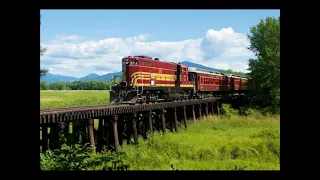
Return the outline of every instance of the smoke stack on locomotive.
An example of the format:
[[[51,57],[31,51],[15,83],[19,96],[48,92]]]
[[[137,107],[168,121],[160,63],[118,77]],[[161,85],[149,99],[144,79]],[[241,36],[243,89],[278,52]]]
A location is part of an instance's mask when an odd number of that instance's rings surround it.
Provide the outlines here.
[[[203,98],[210,94],[214,96],[217,95],[221,95],[233,93],[242,93],[246,92],[246,88],[247,78],[238,76],[228,75],[221,73],[194,68],[189,68],[182,64],[178,63],[161,61],[157,58],[152,59],[152,57],[146,56],[127,56],[122,59],[122,78],[120,82],[111,87],[110,96],[110,101],[120,103],[129,104],[164,101],[198,98]]]

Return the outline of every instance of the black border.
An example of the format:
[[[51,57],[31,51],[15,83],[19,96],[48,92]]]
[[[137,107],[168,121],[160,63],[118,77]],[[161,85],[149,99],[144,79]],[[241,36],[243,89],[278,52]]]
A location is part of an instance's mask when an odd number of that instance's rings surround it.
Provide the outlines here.
[[[22,171],[22,173],[15,172],[22,176],[29,174],[34,170],[39,173],[38,155],[39,149],[38,130],[38,121],[39,93],[39,74],[36,74],[39,70],[40,63],[36,61],[39,57],[39,43],[40,37],[37,31],[40,31],[39,24],[39,10],[29,10],[24,12],[22,11],[13,12],[6,23],[8,28],[6,30],[12,35],[5,35],[11,43],[8,47],[8,52],[4,51],[5,54],[9,54],[9,61],[10,65],[2,64],[3,69],[8,69],[5,81],[11,88],[6,89],[11,95],[2,96],[5,101],[7,106],[2,114],[6,114],[2,121],[11,123],[2,123],[3,137],[2,147],[6,151],[3,158],[9,161],[3,164],[13,171]],[[290,149],[285,153],[285,142],[288,144],[293,143],[297,145],[303,141],[289,143],[290,139],[297,140],[290,136],[298,133],[302,133],[301,130],[294,132],[299,128],[289,127],[302,123],[294,121],[299,118],[295,115],[287,120],[284,115],[287,108],[288,114],[295,112],[291,109],[290,105],[295,106],[297,110],[301,111],[299,105],[290,103],[293,101],[290,95],[290,84],[297,81],[289,77],[295,72],[289,72],[289,70],[301,69],[298,64],[294,63],[298,56],[294,56],[294,59],[288,57],[287,63],[283,62],[281,78],[283,87],[282,100],[281,117],[282,123],[281,134],[283,139],[281,144],[282,152],[281,172],[285,169],[292,169],[284,166],[284,159],[289,160],[293,157],[287,153],[295,149]],[[150,4],[156,4],[158,8],[170,7],[176,9],[209,9],[208,2],[203,2],[198,4],[193,1],[189,3],[185,1],[176,5],[172,4],[165,6],[165,1],[153,1],[145,2],[139,5],[138,1],[119,1],[106,2],[107,6],[103,6],[101,2],[91,3],[84,1],[87,4],[83,7],[80,1],[72,2],[68,5],[65,1],[63,5],[58,6],[58,3],[49,5],[49,1],[43,1],[41,5],[42,9],[56,8],[63,9],[68,7],[72,9],[76,8],[87,9],[119,8],[123,9],[138,8],[138,9],[151,8]],[[289,35],[296,27],[288,28],[288,21],[295,19],[283,13],[282,18],[281,34],[282,44],[282,60],[286,56],[293,55],[293,51],[289,46],[299,45],[293,37],[297,37],[297,34]],[[265,6],[258,6],[258,2],[241,1],[229,2],[226,6],[218,5],[218,1],[215,1],[211,7],[217,9],[231,9],[235,8],[240,9],[251,9],[255,8],[262,9],[268,8],[279,9],[279,2],[261,2]],[[152,172],[157,174],[148,174],[147,170],[145,177],[152,178],[160,176],[169,177],[174,175],[187,177],[193,174],[195,178],[200,178],[201,171],[186,171],[170,172],[156,171]],[[102,178],[108,178],[112,175],[118,178],[124,176],[142,178],[144,174],[139,174],[138,171],[130,172],[95,172],[95,174],[105,176]],[[84,177],[84,175],[92,175],[91,172],[48,172],[40,171],[40,175],[48,177],[53,177],[63,175],[69,178],[73,175],[79,175]],[[274,171],[260,174],[259,171],[249,172],[243,172],[227,171],[221,175],[223,179],[227,174],[236,176],[243,175],[259,175],[268,178],[268,175],[280,175]],[[208,174],[210,178],[217,178],[218,172],[224,171],[216,171],[217,173],[213,175]],[[304,82],[304,77],[296,77]],[[286,42],[294,39],[295,43]],[[304,168],[300,164],[298,168]],[[285,166],[290,166],[289,162]],[[14,62],[18,59],[19,63]],[[9,98],[8,102],[4,99]],[[120,2],[121,6],[116,4]],[[298,164],[298,161],[292,165]],[[302,152],[295,155],[302,154]],[[291,134],[289,130],[292,130]]]
[[[256,1],[252,0],[240,1],[206,1],[177,1],[175,2],[171,0],[151,1],[146,1],[142,2],[138,1],[107,1],[105,2],[101,1],[97,2],[93,2],[69,0],[70,1],[63,1],[63,5],[59,5],[58,3],[54,4],[52,3],[42,2],[40,9],[110,9],[108,10],[117,9],[173,9],[177,10],[182,9],[218,9],[216,10],[222,9],[226,9],[224,10],[231,9],[280,9],[280,5],[279,1]]]

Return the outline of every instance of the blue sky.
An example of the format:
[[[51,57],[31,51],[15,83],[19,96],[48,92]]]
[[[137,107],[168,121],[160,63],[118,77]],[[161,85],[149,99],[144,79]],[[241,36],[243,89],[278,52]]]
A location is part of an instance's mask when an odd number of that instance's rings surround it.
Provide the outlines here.
[[[252,57],[251,52],[246,52],[245,48],[248,44],[247,35],[249,28],[268,16],[277,17],[280,15],[280,10],[41,10],[41,44],[47,48],[47,52],[41,59],[41,66],[49,69],[50,73],[81,77],[91,73],[103,74],[113,72],[120,71],[120,61],[122,56],[142,54],[159,57],[165,61],[172,61],[176,62],[186,60],[217,68],[230,68],[234,70],[245,71],[248,58]]]

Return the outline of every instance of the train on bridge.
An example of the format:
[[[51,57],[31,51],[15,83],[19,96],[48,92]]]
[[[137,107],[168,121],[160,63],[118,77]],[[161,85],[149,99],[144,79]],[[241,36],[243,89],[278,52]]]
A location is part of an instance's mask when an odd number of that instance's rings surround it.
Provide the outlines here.
[[[111,87],[110,94],[110,101],[118,103],[126,104],[147,103],[151,102],[168,101],[188,99],[200,99],[212,96],[240,94],[246,94],[248,90],[247,85],[248,79],[245,77],[200,69],[186,66],[180,63],[169,62],[161,61],[157,58],[153,58],[148,56],[127,56],[122,59],[122,74],[121,81]]]

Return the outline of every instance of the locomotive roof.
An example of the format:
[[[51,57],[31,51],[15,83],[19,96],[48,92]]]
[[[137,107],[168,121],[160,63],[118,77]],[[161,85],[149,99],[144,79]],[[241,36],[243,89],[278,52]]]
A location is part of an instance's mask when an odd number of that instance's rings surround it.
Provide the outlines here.
[[[152,59],[152,57],[143,55],[139,55],[137,56],[128,56],[125,58],[142,58],[143,60],[156,61],[164,63],[175,64],[175,65],[179,63],[174,62],[170,62],[161,60],[161,62],[159,58],[156,58]],[[181,67],[183,68],[187,68],[189,67],[183,64],[181,64]]]

